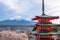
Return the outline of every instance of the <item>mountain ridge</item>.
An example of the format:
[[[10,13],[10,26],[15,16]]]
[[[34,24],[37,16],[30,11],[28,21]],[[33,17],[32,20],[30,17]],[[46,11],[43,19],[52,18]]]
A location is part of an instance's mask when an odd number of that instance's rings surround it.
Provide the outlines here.
[[[36,23],[34,22],[23,19],[18,20],[14,19],[12,20],[8,19],[6,20],[0,21],[0,25],[34,25]]]

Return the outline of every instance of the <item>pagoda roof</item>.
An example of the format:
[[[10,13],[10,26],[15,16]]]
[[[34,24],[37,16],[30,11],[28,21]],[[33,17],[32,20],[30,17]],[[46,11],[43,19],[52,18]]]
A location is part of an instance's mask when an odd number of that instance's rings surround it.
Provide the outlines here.
[[[45,15],[41,15],[36,17],[47,18],[59,18],[59,16],[53,16]]]
[[[35,25],[42,26],[48,26],[59,27],[60,25],[60,24],[37,24]]]
[[[30,33],[34,34],[45,35],[59,35],[60,33],[60,32],[53,32],[43,33],[35,31]]]

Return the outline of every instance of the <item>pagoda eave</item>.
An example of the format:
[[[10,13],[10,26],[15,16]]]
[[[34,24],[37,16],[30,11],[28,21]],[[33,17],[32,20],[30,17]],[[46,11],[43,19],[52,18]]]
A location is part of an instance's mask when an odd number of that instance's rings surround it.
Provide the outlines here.
[[[36,34],[43,35],[60,35],[60,32],[55,32],[43,33],[36,32],[32,32],[32,34]]]
[[[52,16],[44,15],[40,15],[42,16],[37,16],[35,17],[44,18],[59,18],[59,16]]]
[[[43,18],[48,18],[49,20],[58,19],[60,17],[58,16],[49,16],[43,15],[45,16],[37,16],[31,19],[33,20],[37,20]]]
[[[38,26],[47,26],[56,27],[60,27],[60,24],[35,24]]]

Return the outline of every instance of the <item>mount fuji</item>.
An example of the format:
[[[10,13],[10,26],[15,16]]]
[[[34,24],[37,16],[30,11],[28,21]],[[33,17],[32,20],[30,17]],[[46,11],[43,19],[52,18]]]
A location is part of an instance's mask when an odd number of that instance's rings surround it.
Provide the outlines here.
[[[0,20],[0,25],[34,25],[36,23],[31,21],[30,21],[20,18],[12,18],[10,19],[5,20],[1,21]]]

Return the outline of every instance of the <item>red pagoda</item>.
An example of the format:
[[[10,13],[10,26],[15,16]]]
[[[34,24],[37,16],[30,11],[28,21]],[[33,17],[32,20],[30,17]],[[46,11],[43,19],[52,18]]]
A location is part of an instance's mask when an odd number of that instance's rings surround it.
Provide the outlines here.
[[[33,29],[32,35],[33,33],[35,37],[37,40],[58,40],[56,39],[57,37],[60,33],[58,33],[58,29],[55,33],[52,29],[54,29],[52,28],[59,27],[60,25],[58,24],[54,24],[51,22],[50,21],[50,20],[57,19],[60,17],[58,16],[49,16],[45,14],[44,13],[44,0],[42,0],[42,12],[41,16],[37,16],[31,20],[37,20],[38,21],[35,25]],[[55,30],[56,30],[56,29],[55,28]]]

